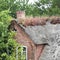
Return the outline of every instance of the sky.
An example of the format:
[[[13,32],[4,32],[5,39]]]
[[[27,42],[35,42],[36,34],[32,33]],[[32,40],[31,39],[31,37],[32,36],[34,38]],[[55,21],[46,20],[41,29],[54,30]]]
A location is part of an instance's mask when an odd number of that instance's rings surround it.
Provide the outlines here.
[[[29,0],[29,3],[34,3],[34,1],[39,1],[37,0]]]

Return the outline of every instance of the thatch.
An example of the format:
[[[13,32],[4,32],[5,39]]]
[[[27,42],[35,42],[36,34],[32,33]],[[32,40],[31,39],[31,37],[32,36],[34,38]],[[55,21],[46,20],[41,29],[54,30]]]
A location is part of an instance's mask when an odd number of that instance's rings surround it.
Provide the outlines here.
[[[17,22],[20,23],[21,23],[25,26],[29,26],[40,25],[45,25],[48,20],[51,24],[60,24],[60,17],[58,16],[52,16],[50,17],[29,17],[22,19],[24,18],[19,19],[21,20]]]

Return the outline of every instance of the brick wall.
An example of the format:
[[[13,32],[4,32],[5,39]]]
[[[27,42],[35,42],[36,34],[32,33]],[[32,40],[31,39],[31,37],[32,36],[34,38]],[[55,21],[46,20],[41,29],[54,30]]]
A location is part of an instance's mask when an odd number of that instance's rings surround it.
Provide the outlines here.
[[[42,45],[38,44],[40,45],[36,45],[35,56],[35,60],[39,60],[39,56],[40,57],[43,50],[45,46],[46,45],[40,44]]]

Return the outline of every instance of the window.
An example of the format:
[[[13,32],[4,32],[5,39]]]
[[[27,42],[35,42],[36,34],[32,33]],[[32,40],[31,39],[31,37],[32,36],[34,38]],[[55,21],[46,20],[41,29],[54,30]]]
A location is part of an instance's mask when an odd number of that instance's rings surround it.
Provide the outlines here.
[[[16,60],[27,60],[27,47],[25,46],[21,47],[17,47],[16,50]]]

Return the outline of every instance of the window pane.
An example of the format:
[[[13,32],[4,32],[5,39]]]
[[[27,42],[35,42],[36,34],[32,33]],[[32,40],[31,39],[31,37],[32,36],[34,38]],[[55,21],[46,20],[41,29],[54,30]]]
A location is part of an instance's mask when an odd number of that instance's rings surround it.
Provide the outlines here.
[[[18,47],[18,60],[27,60],[27,57],[26,59],[27,55],[26,49],[27,51],[26,47]]]
[[[26,47],[23,47],[23,51],[26,51]]]

